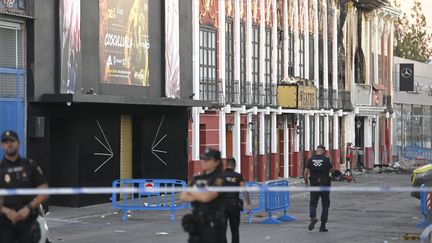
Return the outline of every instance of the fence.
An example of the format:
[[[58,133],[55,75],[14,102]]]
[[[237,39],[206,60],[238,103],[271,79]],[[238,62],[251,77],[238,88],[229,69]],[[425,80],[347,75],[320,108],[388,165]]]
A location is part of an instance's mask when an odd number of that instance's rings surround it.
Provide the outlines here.
[[[426,160],[432,163],[432,149],[428,148],[416,147],[410,146],[408,146],[403,148],[399,147],[398,148],[401,152],[402,157],[409,160]]]
[[[114,189],[121,188],[133,188],[141,191],[137,193],[121,193],[119,198],[117,193],[112,193],[111,199],[113,208],[122,210],[122,220],[123,222],[127,221],[129,211],[139,210],[142,211],[170,211],[170,221],[174,223],[175,215],[175,211],[187,208],[187,204],[176,200],[176,193],[168,189],[180,188],[186,188],[186,182],[181,180],[161,179],[120,179],[113,182],[112,186]],[[145,188],[160,189],[166,189],[158,192],[145,192]]]
[[[261,223],[266,224],[278,224],[283,223],[280,221],[288,222],[295,221],[294,217],[287,215],[287,211],[290,206],[290,193],[287,191],[265,191],[265,209],[268,214],[268,218]],[[278,187],[288,187],[289,183],[287,180],[280,180],[276,181],[268,182],[266,185],[267,188]],[[273,218],[273,213],[277,211],[283,211],[283,215],[276,219]]]
[[[420,193],[420,205],[421,213],[424,217],[423,221],[417,224],[416,225],[417,228],[425,228],[429,225],[428,218],[427,198],[427,196],[428,193],[424,191],[423,191],[421,192]],[[426,186],[424,184],[420,186],[423,188]],[[429,195],[430,197],[430,194]]]

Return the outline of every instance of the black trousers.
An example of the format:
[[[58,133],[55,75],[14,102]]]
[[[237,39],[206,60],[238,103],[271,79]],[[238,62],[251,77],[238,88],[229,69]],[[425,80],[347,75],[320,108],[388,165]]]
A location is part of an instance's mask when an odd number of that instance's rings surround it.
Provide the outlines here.
[[[321,197],[322,208],[321,221],[322,223],[326,223],[328,219],[329,210],[330,204],[330,192],[311,192],[310,195],[310,217],[312,218],[316,218],[318,202]]]
[[[19,222],[14,226],[11,221],[3,214],[0,217],[0,243],[16,243],[14,242],[22,243],[32,243],[32,228],[34,224],[34,218],[27,219]]]
[[[188,243],[219,243],[226,242],[225,230],[226,226],[220,227],[200,226],[199,226],[196,232],[193,233],[189,235],[189,238]]]
[[[226,202],[225,205],[225,213],[227,218],[227,222],[225,226],[225,233],[226,235],[227,226],[229,220],[229,222],[232,237],[232,239],[231,243],[239,243],[239,234],[240,218],[241,210],[237,199],[236,202]]]

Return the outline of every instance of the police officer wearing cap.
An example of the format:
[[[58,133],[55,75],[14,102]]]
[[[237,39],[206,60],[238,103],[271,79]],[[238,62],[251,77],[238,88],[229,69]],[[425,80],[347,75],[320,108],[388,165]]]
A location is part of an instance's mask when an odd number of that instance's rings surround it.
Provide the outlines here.
[[[47,195],[27,196],[4,196],[3,202],[0,206],[0,242],[5,242],[31,243],[39,239],[34,239],[35,235],[35,228],[37,215],[36,210],[40,205],[48,199]],[[41,168],[32,160],[20,157],[19,152],[19,139],[17,133],[13,131],[4,131],[1,136],[1,146],[4,153],[4,157],[0,162],[0,189],[31,188],[47,188],[48,185],[43,175]]]
[[[239,196],[239,192],[227,192],[222,194],[222,198],[224,203],[225,212],[227,220],[230,226],[232,239],[231,243],[239,243],[239,236],[240,214],[243,207],[243,202]],[[234,171],[236,167],[236,162],[234,158],[228,158],[226,164],[226,168],[222,176],[224,180],[223,186],[230,186],[234,187],[245,186],[245,181],[242,175]],[[246,211],[250,211],[250,201],[249,194],[245,191]]]
[[[185,231],[189,233],[189,243],[222,243],[226,241],[225,228],[226,221],[224,211],[223,204],[220,196],[218,192],[210,191],[201,191],[199,192],[183,192],[181,195],[181,200],[192,203],[192,213],[183,217],[182,221],[182,225]],[[207,187],[222,186],[224,181],[221,177],[223,170],[220,151],[211,149],[207,149],[201,157],[202,161],[203,174],[193,177],[191,184],[192,187],[203,188]]]
[[[331,181],[330,172],[333,173],[334,171],[332,164],[329,158],[325,157],[325,148],[323,145],[319,145],[316,150],[316,154],[310,158],[307,162],[304,172],[304,177],[305,183],[308,187],[310,180],[310,186],[331,186]],[[330,191],[323,191],[321,192],[310,192],[310,216],[311,220],[308,227],[309,231],[314,229],[315,225],[318,221],[316,217],[317,206],[320,198],[321,198],[322,208],[320,232],[327,232],[326,223],[327,223],[330,204]]]

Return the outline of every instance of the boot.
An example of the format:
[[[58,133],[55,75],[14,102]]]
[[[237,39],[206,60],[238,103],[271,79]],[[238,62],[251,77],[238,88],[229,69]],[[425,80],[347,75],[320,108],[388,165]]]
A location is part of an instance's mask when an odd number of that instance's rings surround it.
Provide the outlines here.
[[[320,227],[319,232],[328,232],[328,230],[325,225],[327,223],[321,223]]]
[[[309,223],[308,230],[311,231],[314,229],[315,225],[318,221],[316,218],[311,218],[310,225]]]

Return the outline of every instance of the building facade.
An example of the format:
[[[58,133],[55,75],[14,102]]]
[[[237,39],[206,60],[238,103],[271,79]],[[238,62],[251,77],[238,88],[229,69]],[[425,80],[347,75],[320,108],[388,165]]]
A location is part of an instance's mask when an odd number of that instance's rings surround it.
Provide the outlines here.
[[[187,178],[188,152],[188,127],[191,106],[210,106],[211,102],[201,102],[190,98],[192,94],[192,18],[192,5],[190,1],[118,0],[46,0],[0,1],[0,129],[14,129],[20,133],[23,154],[40,162],[51,187],[111,186],[113,180],[121,178]],[[109,201],[109,197],[93,195],[89,196],[57,196],[50,199],[51,204],[78,206]]]
[[[221,149],[223,158],[234,157],[239,163],[237,170],[242,172],[248,180],[265,180],[291,176],[301,176],[304,162],[318,144],[324,144],[337,169],[344,161],[346,144],[350,142],[362,148],[366,169],[377,165],[390,163],[391,155],[392,73],[392,42],[393,20],[398,14],[387,1],[249,0],[242,1],[230,0],[223,1],[195,0],[192,7],[193,55],[193,83],[195,98],[212,101],[212,107],[198,107],[193,109],[189,130],[191,152],[189,158],[189,175],[200,171],[199,155],[206,148],[211,147]]]
[[[393,156],[400,156],[404,148],[410,146],[424,148],[432,148],[432,136],[430,130],[432,126],[432,77],[431,64],[421,63],[416,61],[394,57],[394,71],[393,73],[395,82],[393,87],[395,96],[394,103],[393,150]],[[413,91],[408,92],[404,91],[400,91],[400,79],[403,69],[399,68],[401,64],[413,64],[414,86]]]

